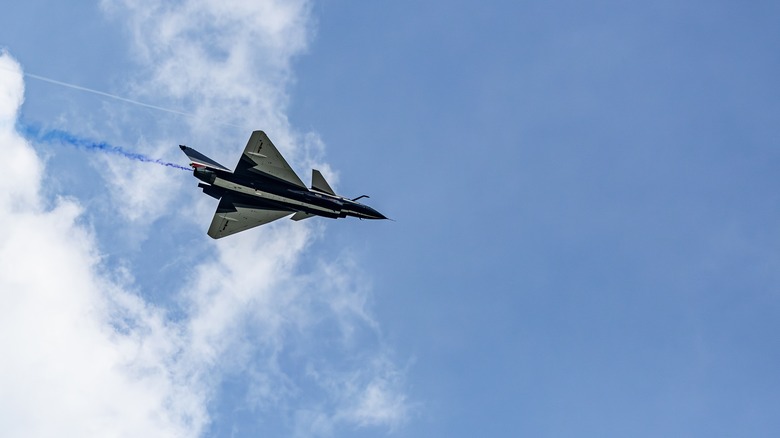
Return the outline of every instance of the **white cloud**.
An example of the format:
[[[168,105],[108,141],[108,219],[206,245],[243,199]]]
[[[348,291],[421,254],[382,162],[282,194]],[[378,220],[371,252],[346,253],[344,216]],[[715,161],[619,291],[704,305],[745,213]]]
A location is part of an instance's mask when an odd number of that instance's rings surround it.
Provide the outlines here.
[[[0,366],[0,429],[21,436],[196,436],[208,430],[211,420],[208,409],[236,395],[219,393],[224,378],[240,378],[247,390],[238,402],[261,418],[290,417],[289,433],[304,436],[327,436],[342,427],[396,427],[409,416],[402,374],[395,366],[368,307],[370,290],[359,278],[359,268],[346,256],[329,262],[308,260],[315,267],[303,272],[301,263],[322,226],[316,219],[302,222],[280,221],[255,231],[218,241],[204,240],[180,252],[203,251],[202,260],[181,274],[187,284],[173,294],[182,308],[158,309],[133,292],[133,277],[145,274],[103,266],[95,237],[78,223],[80,207],[75,200],[60,200],[48,210],[39,192],[43,165],[13,127],[24,89],[18,65],[5,55],[1,60],[17,72],[0,75],[0,149],[13,163],[14,178],[0,179],[0,224],[15,237],[0,242],[1,346],[18,353]],[[215,158],[238,156],[251,129],[264,128],[292,163],[317,164],[328,176],[336,176],[322,161],[323,143],[316,134],[299,134],[291,128],[285,116],[291,59],[305,49],[310,30],[309,1],[264,1],[260,2],[188,0],[170,4],[147,0],[119,0],[102,4],[128,25],[144,72],[134,80],[135,97],[152,96],[184,103],[197,115],[191,122],[193,135],[205,145],[221,145],[221,152],[195,146]],[[205,225],[213,212],[214,200],[198,194],[193,184],[184,191],[164,169],[107,159],[106,174],[112,196],[128,223],[124,232],[142,236],[144,227],[164,213],[159,204],[172,197],[193,196],[196,203],[176,218],[183,223],[195,211]],[[136,146],[150,155],[161,156],[167,141],[143,140]],[[215,120],[250,126],[246,131],[205,122]],[[177,314],[175,322],[166,312]]]
[[[275,143],[292,163],[311,160],[311,151],[321,151],[307,148],[310,143],[290,129],[285,113],[288,100],[286,88],[292,79],[290,61],[305,49],[310,31],[310,3],[306,0],[270,0],[249,2],[241,0],[187,0],[175,2],[162,2],[146,0],[103,0],[103,8],[119,22],[127,27],[134,43],[131,48],[137,55],[141,73],[132,78],[130,85],[135,98],[157,103],[166,102],[172,107],[183,108],[194,116],[187,120],[197,144],[189,144],[209,155],[231,158],[224,164],[230,167],[235,163],[252,130],[261,128],[267,131]],[[149,224],[166,212],[161,206],[171,200],[170,193],[160,194],[137,181],[157,181],[156,187],[168,187],[176,183],[171,173],[150,175],[152,171],[140,166],[111,165],[109,182],[121,213],[140,224]],[[158,147],[154,152],[145,143],[138,143],[134,148],[157,156],[166,149]],[[178,154],[175,141],[167,143],[167,151]],[[226,149],[215,153],[215,146]]]
[[[147,225],[170,211],[175,195],[181,192],[183,179],[180,172],[171,172],[171,168],[160,166],[151,166],[147,163],[132,161],[120,156],[103,155],[99,157],[109,175],[108,181],[116,204],[123,217],[135,224],[143,226]],[[148,151],[148,155],[154,157],[165,156],[166,149],[170,150],[176,142],[157,142],[156,148],[142,140],[135,144],[135,149]]]
[[[11,160],[10,177],[0,181],[0,225],[5,231],[0,243],[0,347],[5,354],[0,364],[0,428],[5,436],[190,436],[198,434],[207,421],[202,394],[174,360],[178,348],[176,330],[167,325],[160,311],[146,304],[102,275],[93,237],[76,222],[81,209],[76,201],[59,199],[52,208],[47,208],[40,194],[42,164],[31,147],[14,129],[23,94],[23,83],[20,67],[7,53],[1,53],[0,62],[0,154]],[[119,321],[126,321],[126,327],[117,331]]]
[[[273,139],[286,147],[295,146],[285,115],[287,103],[286,87],[291,80],[290,61],[305,48],[309,33],[309,2],[304,0],[247,2],[238,0],[213,1],[209,0],[192,0],[164,3],[146,0],[103,1],[104,8],[126,24],[135,42],[133,49],[139,56],[143,71],[133,88],[138,95],[167,99],[182,105],[195,115],[191,125],[197,137],[209,141],[218,141],[233,151],[239,151],[244,144],[224,144],[224,126],[212,122],[224,122],[254,130],[259,126],[274,134]],[[249,133],[231,126],[230,131],[246,141]]]
[[[353,281],[359,271],[347,256],[332,262],[321,262],[313,272],[297,272],[298,264],[319,229],[316,220],[297,223],[284,221],[213,244],[216,260],[199,265],[190,277],[185,300],[189,305],[188,331],[192,343],[191,354],[225,373],[243,372],[250,388],[248,403],[267,415],[288,414],[302,420],[295,428],[308,434],[326,434],[340,426],[397,426],[405,420],[408,411],[401,372],[396,369],[367,306],[368,288]],[[316,133],[298,134],[290,126],[285,115],[288,101],[286,90],[292,79],[290,61],[304,50],[311,33],[310,3],[305,0],[240,1],[186,0],[170,5],[148,0],[121,0],[103,5],[126,20],[146,72],[135,88],[139,95],[164,96],[188,103],[197,116],[191,127],[204,144],[219,144],[224,151],[201,150],[214,158],[239,156],[251,129],[264,128],[292,164],[317,165],[335,185],[338,177],[322,159],[324,144]],[[196,121],[225,121],[245,126],[247,130],[216,129],[215,125]],[[281,364],[285,355],[295,355],[307,365],[295,370]],[[320,343],[333,341],[332,351],[325,351]],[[323,396],[307,395],[303,389],[310,387]],[[212,215],[213,202],[199,198],[210,206],[204,217]]]
[[[23,100],[24,88],[20,67],[7,56],[4,52],[0,52],[0,78],[4,84],[0,92],[0,143],[7,146],[3,158],[7,172],[5,177],[0,179],[0,205],[4,210],[12,208],[31,208],[36,206],[28,204],[37,201],[36,196],[38,189],[42,167],[39,161],[31,149],[18,146],[18,136],[14,130],[17,112]]]

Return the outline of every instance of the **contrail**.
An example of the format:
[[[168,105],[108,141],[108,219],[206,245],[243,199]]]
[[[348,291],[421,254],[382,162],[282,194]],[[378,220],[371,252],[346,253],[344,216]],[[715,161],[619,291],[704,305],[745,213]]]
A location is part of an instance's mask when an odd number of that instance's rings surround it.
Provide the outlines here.
[[[27,72],[23,72],[24,76],[45,82],[77,90],[91,93],[105,97],[140,106],[186,117],[193,118],[198,118],[195,114],[154,105],[97,90],[69,83],[64,82],[43,76]],[[246,128],[242,126],[230,123],[212,120],[210,123],[237,128]],[[5,70],[12,71],[12,70],[1,67]]]
[[[81,138],[67,132],[55,129],[44,131],[37,127],[26,125],[20,125],[21,130],[28,136],[42,142],[51,143],[59,142],[71,145],[81,149],[105,152],[122,156],[135,161],[158,164],[164,166],[188,171],[192,170],[190,168],[159,159],[149,157],[140,153],[130,152],[120,147],[103,142],[97,142],[87,139]]]
[[[58,85],[107,97],[133,104],[149,108],[189,117],[195,117],[195,115],[188,113],[149,104],[115,95],[97,90],[63,82],[49,78],[25,72],[24,75],[31,78]]]

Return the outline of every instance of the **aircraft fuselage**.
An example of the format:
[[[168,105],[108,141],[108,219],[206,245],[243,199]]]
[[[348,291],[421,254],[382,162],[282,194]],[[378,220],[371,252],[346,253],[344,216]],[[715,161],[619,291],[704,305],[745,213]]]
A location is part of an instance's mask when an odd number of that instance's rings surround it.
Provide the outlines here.
[[[364,219],[387,219],[384,215],[370,207],[355,201],[339,196],[307,189],[292,185],[284,181],[260,174],[250,177],[243,177],[230,172],[214,169],[195,167],[193,172],[195,177],[207,184],[199,184],[205,193],[218,199],[228,192],[239,199],[245,204],[259,208],[268,208],[293,212],[302,211],[309,214],[331,218],[343,218],[349,216]]]
[[[220,200],[207,234],[215,240],[292,215],[290,219],[297,221],[316,216],[339,218],[350,216],[362,219],[387,219],[381,213],[356,201],[366,196],[349,199],[336,194],[319,170],[312,169],[311,189],[304,184],[265,133],[259,130],[253,132],[235,168],[231,170],[197,151],[184,145],[179,146],[191,161],[194,176],[201,181],[198,185],[206,194]]]

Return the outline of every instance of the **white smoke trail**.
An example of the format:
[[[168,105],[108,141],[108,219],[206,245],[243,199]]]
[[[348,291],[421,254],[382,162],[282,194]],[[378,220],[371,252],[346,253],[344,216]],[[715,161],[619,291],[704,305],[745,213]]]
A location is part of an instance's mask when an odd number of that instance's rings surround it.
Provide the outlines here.
[[[61,81],[32,73],[24,72],[24,76],[45,82],[73,89],[94,94],[143,107],[161,111],[189,118],[196,118],[199,117],[195,114],[151,104],[131,99],[117,95],[86,87]],[[212,120],[211,123],[229,127],[240,128],[245,128],[244,126],[215,120]],[[6,68],[0,67],[6,70]]]

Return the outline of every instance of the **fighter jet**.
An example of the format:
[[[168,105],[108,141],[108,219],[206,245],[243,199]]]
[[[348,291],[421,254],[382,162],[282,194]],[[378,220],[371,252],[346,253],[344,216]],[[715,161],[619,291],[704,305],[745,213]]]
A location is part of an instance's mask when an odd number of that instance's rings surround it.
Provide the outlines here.
[[[372,208],[356,201],[367,196],[363,195],[351,200],[336,194],[318,170],[312,170],[312,188],[307,188],[263,131],[253,131],[234,172],[188,146],[179,145],[191,161],[194,177],[201,181],[198,185],[205,194],[220,200],[208,231],[210,237],[218,239],[292,215],[291,219],[297,221],[314,216],[333,218],[356,217],[362,219],[386,219],[386,217]]]

